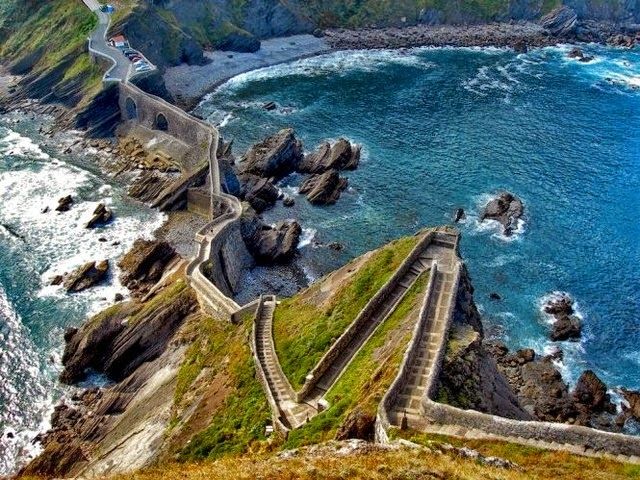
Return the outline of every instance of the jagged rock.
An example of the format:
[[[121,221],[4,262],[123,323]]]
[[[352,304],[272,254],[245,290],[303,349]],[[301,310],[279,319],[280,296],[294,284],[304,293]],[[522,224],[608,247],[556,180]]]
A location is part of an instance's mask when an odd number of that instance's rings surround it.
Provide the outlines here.
[[[636,421],[640,421],[640,392],[636,391],[633,391],[622,388],[621,393],[624,399],[628,404],[628,406],[623,403],[622,405],[625,416],[635,419]]]
[[[293,129],[285,129],[253,146],[249,149],[241,160],[240,165],[241,173],[247,173],[267,178],[274,178],[279,179],[284,177],[297,170],[299,164],[303,157],[303,149],[302,142],[296,138]]]
[[[251,174],[244,174],[239,177],[241,184],[241,198],[245,200],[259,213],[263,212],[274,205],[279,197],[279,192],[272,182],[267,179]]]
[[[543,17],[540,21],[542,27],[549,31],[550,34],[556,36],[569,36],[575,32],[578,22],[578,17],[575,10],[567,6],[561,6]]]
[[[241,220],[241,235],[249,251],[258,262],[268,264],[285,262],[292,258],[296,253],[302,231],[301,227],[296,221],[288,222],[280,222],[274,227],[268,225],[264,223],[252,208],[248,207],[243,213]]]
[[[581,374],[575,388],[573,394],[573,398],[577,407],[583,415],[589,416],[593,414],[602,412],[615,413],[616,409],[615,405],[611,402],[606,385],[602,381],[592,370],[587,370]]]
[[[263,110],[264,109],[268,111],[272,111],[277,109],[277,105],[275,102],[271,101],[268,101],[270,102],[266,102],[263,106]]]
[[[109,260],[105,260],[98,263],[94,262],[88,262],[77,269],[66,277],[64,281],[64,288],[70,293],[76,293],[87,289],[101,282],[107,275],[109,268]]]
[[[295,205],[295,201],[292,197],[288,196],[286,196],[283,200],[283,205],[286,207],[292,207]]]
[[[496,301],[501,301],[502,299],[501,295],[497,294],[499,293],[492,292],[489,296],[490,299]]]
[[[579,48],[578,47],[574,47],[568,54],[568,58],[576,59],[581,62],[586,63],[590,62],[594,59],[592,58],[594,57],[585,55],[583,51]]]
[[[614,35],[607,39],[607,44],[613,46],[627,48],[633,48],[635,44],[635,39],[631,36],[620,34],[616,34],[618,35]]]
[[[511,236],[514,230],[517,226],[517,220],[521,218],[524,212],[524,207],[521,200],[509,192],[504,192],[489,202],[485,208],[481,217],[481,221],[488,219],[495,220],[502,224],[503,228],[503,232],[505,236]]]
[[[550,337],[552,341],[559,341],[574,340],[581,337],[582,323],[580,319],[574,315],[574,302],[572,298],[565,294],[555,295],[547,301],[543,308],[546,313],[553,316],[555,320],[550,333]]]
[[[369,441],[373,441],[375,436],[375,417],[364,412],[359,408],[357,408],[351,412],[350,412],[338,429],[335,438],[336,440],[359,439]]]
[[[89,222],[86,224],[86,228],[94,228],[99,225],[103,225],[107,223],[112,220],[113,214],[111,210],[106,207],[102,202],[96,208],[93,213],[93,215]]]
[[[561,294],[559,295],[555,295],[547,301],[543,308],[546,313],[553,316],[572,315],[574,311],[573,307],[574,303],[573,299],[569,296],[565,294]]]
[[[463,208],[458,208],[455,213],[454,216],[454,223],[458,223],[463,220],[466,219],[466,214]]]
[[[146,240],[138,239],[134,244],[132,248],[123,256],[118,265],[121,270],[120,279],[123,285],[130,289],[134,294],[138,296],[146,294],[153,285],[161,278],[165,268],[170,261],[175,257],[175,250],[166,242],[162,242],[155,240]]]
[[[52,280],[50,285],[54,286],[58,286],[62,284],[64,281],[64,276],[62,275],[56,275]]]
[[[71,195],[66,195],[68,196],[63,197],[58,200],[58,205],[55,210],[59,212],[66,212],[70,210],[72,205],[73,205],[74,201]]]
[[[308,201],[313,204],[318,205],[328,205],[336,203],[340,197],[342,192],[348,187],[348,180],[340,176],[337,170],[330,170],[324,173],[310,176],[302,183],[299,190],[301,194],[306,194]]]
[[[325,172],[329,170],[355,170],[359,164],[361,153],[361,147],[351,143],[343,138],[341,138],[332,145],[327,142],[323,143],[315,152],[307,155],[300,163],[298,170],[301,173],[317,174]]]

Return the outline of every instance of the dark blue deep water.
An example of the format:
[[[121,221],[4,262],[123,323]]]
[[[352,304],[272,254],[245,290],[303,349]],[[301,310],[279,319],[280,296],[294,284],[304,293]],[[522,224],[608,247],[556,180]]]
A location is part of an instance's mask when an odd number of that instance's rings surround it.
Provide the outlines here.
[[[267,215],[270,220],[295,216],[318,242],[345,242],[346,250],[340,254],[310,245],[301,250],[306,270],[313,278],[349,259],[398,236],[412,233],[421,227],[449,223],[456,207],[464,207],[469,217],[464,225],[461,249],[476,288],[476,298],[491,336],[504,339],[511,348],[532,346],[541,353],[554,347],[548,339],[549,322],[539,310],[542,299],[553,292],[567,292],[574,297],[585,326],[582,342],[558,344],[566,353],[562,372],[572,382],[583,369],[592,368],[612,387],[640,388],[640,294],[639,289],[640,237],[640,57],[638,52],[588,46],[584,49],[597,60],[587,65],[566,58],[568,47],[544,49],[520,55],[507,50],[425,49],[402,52],[343,52],[253,72],[236,78],[203,101],[197,112],[222,125],[224,135],[235,140],[236,153],[282,127],[293,126],[309,151],[322,141],[344,136],[364,146],[364,161],[356,172],[348,173],[350,188],[334,207],[312,207],[299,196],[293,209],[278,208]],[[495,225],[478,223],[478,213],[491,196],[504,188],[516,194],[525,201],[526,218],[514,240],[504,239]],[[280,187],[294,195],[300,178],[287,178]],[[281,109],[269,113],[260,107],[265,101],[276,101]],[[488,300],[491,291],[505,297],[500,303]]]

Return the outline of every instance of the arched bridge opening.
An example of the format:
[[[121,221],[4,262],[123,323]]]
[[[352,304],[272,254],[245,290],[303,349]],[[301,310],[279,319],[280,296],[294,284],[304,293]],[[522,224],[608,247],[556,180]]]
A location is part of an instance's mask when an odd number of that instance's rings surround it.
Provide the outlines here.
[[[167,131],[169,127],[169,125],[168,121],[166,117],[163,113],[159,113],[156,117],[153,128],[157,130],[163,131]]]
[[[125,104],[126,116],[128,120],[134,120],[138,118],[138,111],[137,106],[135,102],[131,97],[127,97],[126,100]]]

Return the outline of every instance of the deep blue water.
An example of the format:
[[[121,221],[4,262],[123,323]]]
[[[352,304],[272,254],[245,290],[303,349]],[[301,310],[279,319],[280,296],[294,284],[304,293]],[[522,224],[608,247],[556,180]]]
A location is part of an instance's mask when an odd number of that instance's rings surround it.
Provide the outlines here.
[[[16,112],[0,118],[0,476],[13,472],[17,464],[36,453],[38,446],[31,443],[37,432],[47,429],[53,403],[70,392],[55,381],[59,373],[64,328],[81,325],[86,315],[112,304],[115,292],[128,293],[117,282],[116,260],[140,236],[149,235],[162,222],[162,216],[139,204],[128,200],[122,187],[100,173],[89,152],[81,157],[62,154],[58,148],[44,146],[44,138],[37,132],[42,119]],[[61,287],[48,286],[53,276],[70,271],[88,260],[110,259],[114,272],[106,284],[77,295],[65,295]],[[106,202],[114,211],[116,220],[106,227],[93,230],[83,228],[98,202]],[[76,202],[71,211],[61,215],[53,211],[59,197],[72,194]],[[72,142],[74,138],[68,136],[60,138],[61,144]],[[52,209],[49,213],[41,212],[47,205]],[[108,242],[99,241],[103,236]]]
[[[239,76],[210,96],[197,110],[214,123],[221,123],[224,135],[235,140],[236,153],[282,127],[293,126],[309,151],[323,140],[343,136],[364,145],[364,161],[356,172],[348,173],[350,188],[334,207],[312,207],[300,196],[292,210],[280,207],[266,215],[269,220],[296,216],[320,242],[345,242],[347,249],[340,254],[310,245],[302,249],[304,264],[314,277],[365,251],[398,236],[412,233],[421,227],[449,223],[456,207],[464,207],[469,217],[464,225],[461,249],[476,288],[476,297],[491,335],[505,340],[511,348],[534,346],[540,353],[553,347],[548,339],[549,323],[539,310],[542,297],[559,290],[573,295],[585,325],[582,342],[559,344],[565,351],[564,373],[571,382],[584,368],[592,368],[612,387],[640,388],[640,294],[638,290],[640,182],[640,89],[639,52],[588,46],[584,48],[597,59],[584,65],[566,58],[567,48],[550,48],[519,55],[508,50],[425,49],[402,52],[341,52]],[[511,242],[501,236],[495,225],[478,223],[478,213],[491,195],[505,188],[525,201],[526,217],[518,235]],[[293,194],[300,178],[286,178],[281,187]],[[260,108],[268,100],[286,108],[271,113]],[[488,300],[490,292],[497,292],[505,298],[500,303]]]

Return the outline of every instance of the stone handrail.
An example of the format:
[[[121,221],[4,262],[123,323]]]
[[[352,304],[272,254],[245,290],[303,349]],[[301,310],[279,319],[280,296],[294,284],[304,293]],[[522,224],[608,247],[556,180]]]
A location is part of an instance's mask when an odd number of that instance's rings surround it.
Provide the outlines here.
[[[276,302],[275,296],[266,296],[260,295],[253,322],[251,338],[251,348],[255,366],[258,374],[258,378],[261,383],[271,410],[275,428],[280,432],[286,435],[289,429],[281,419],[287,417],[280,407],[269,385],[266,373],[260,360],[258,353],[257,338],[258,332],[257,323],[260,319],[264,308],[264,302],[268,300]]]
[[[428,314],[434,291],[437,273],[437,262],[434,261],[430,270],[430,275],[427,287],[417,321],[414,327],[410,343],[404,355],[396,377],[379,404],[376,419],[376,441],[379,443],[388,443],[388,437],[386,432],[391,425],[389,418],[389,412],[405,384],[410,373],[410,366],[418,350],[418,347],[428,319]]]
[[[410,270],[412,265],[420,256],[426,247],[431,241],[434,235],[434,232],[426,232],[423,236],[387,282],[367,303],[347,329],[322,357],[314,369],[307,375],[307,379],[302,387],[296,394],[296,401],[301,402],[311,393],[324,373],[328,370],[336,359],[348,345],[362,327],[385,301],[404,275]]]

